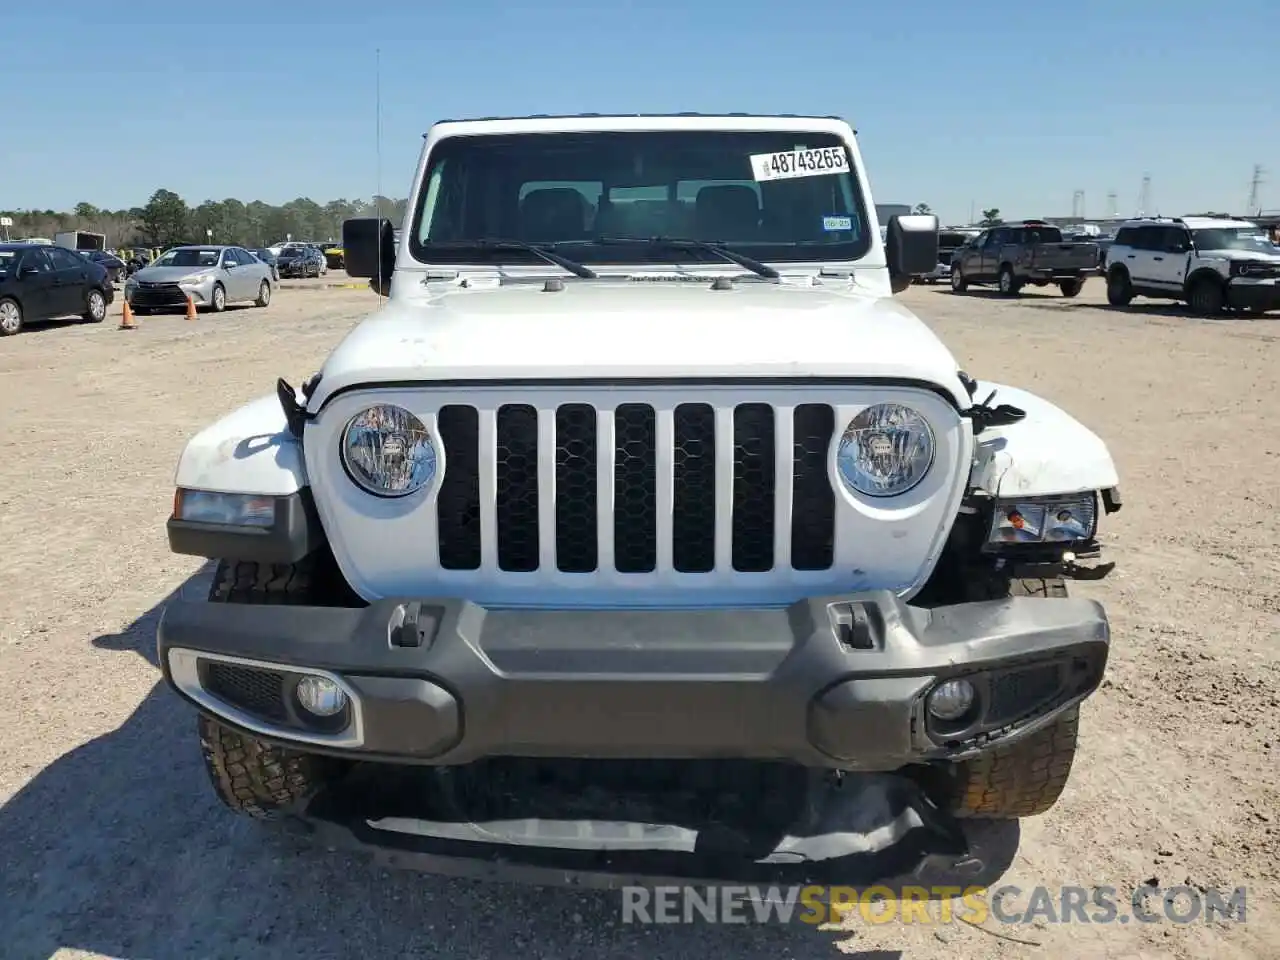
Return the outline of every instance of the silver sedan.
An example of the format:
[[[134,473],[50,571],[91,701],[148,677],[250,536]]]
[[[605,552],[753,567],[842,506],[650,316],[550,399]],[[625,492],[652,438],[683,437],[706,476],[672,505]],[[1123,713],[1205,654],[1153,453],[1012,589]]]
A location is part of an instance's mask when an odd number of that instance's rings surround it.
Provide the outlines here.
[[[176,247],[168,250],[153,263],[130,277],[125,285],[124,296],[134,312],[183,308],[189,296],[196,307],[221,312],[230,303],[249,302],[264,308],[270,302],[274,289],[271,267],[259,260],[243,248],[233,246],[202,245]]]

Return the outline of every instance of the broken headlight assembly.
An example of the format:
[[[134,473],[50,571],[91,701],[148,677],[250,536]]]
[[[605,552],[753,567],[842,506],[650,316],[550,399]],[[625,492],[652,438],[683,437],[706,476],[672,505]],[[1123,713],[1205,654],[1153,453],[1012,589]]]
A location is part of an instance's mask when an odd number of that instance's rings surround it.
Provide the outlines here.
[[[1003,499],[996,501],[988,538],[988,545],[1013,544],[1076,544],[1092,541],[1097,531],[1098,503],[1094,493],[1059,497]]]

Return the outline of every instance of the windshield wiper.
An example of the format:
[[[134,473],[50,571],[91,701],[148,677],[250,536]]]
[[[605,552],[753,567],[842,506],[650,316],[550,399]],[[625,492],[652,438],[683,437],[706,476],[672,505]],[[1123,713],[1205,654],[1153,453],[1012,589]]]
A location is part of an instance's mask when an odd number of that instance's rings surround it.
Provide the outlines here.
[[[780,279],[780,274],[775,269],[761,262],[729,249],[721,243],[694,239],[656,236],[645,238],[610,237],[600,237],[591,242],[613,245],[640,244],[655,246],[662,246],[672,249],[698,250],[711,253],[745,268],[762,277],[770,279]]]
[[[584,265],[560,255],[545,246],[519,240],[502,238],[481,238],[472,240],[448,241],[425,241],[423,246],[459,249],[504,250],[518,250],[530,252],[547,262],[559,266],[577,276],[586,279],[596,279],[599,275]]]

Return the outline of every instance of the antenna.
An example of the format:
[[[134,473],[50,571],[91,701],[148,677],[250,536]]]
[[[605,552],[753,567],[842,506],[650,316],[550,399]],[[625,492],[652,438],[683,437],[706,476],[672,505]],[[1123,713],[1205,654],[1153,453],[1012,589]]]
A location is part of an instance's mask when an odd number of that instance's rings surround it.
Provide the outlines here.
[[[1264,181],[1264,168],[1259,164],[1254,164],[1250,192],[1246,212],[1247,216],[1261,215],[1260,196],[1260,188]]]
[[[376,162],[375,181],[375,216],[380,226],[382,219],[382,121],[380,47],[375,52],[375,108],[376,124],[375,147]],[[377,287],[376,291],[380,309],[382,304],[384,285],[382,273],[383,257],[379,255],[377,271]]]

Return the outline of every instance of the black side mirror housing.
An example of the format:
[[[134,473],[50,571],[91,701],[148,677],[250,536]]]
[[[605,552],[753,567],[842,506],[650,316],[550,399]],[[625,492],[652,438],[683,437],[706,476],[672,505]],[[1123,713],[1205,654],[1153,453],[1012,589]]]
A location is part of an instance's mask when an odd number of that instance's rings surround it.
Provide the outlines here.
[[[894,293],[902,292],[910,285],[912,276],[933,272],[937,264],[939,241],[939,220],[934,214],[891,217],[887,226],[885,246],[886,250],[886,260],[890,276],[891,287]]]
[[[354,278],[388,281],[393,271],[396,257],[394,230],[390,221],[384,218],[358,218],[344,221],[342,233],[343,254],[346,274]]]

